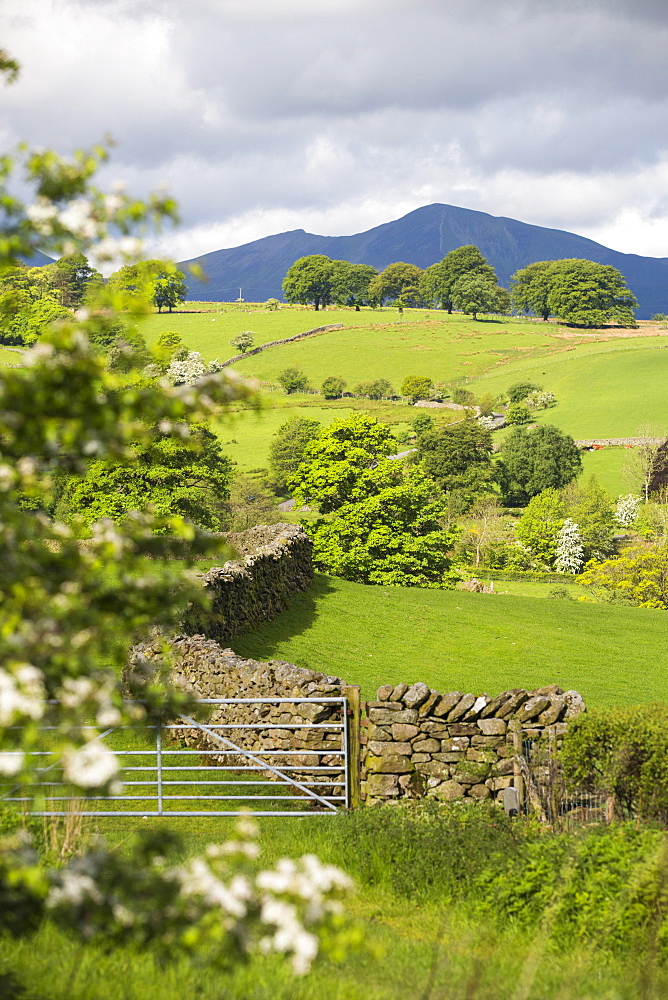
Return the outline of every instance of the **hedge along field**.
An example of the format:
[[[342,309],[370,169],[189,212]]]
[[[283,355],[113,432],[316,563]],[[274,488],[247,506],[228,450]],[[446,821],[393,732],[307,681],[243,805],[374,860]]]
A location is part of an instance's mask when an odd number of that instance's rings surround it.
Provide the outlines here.
[[[665,668],[665,637],[668,620],[664,611],[536,598],[408,588],[371,587],[319,575],[312,589],[296,597],[291,607],[273,622],[234,640],[235,652],[261,660],[275,658],[338,675],[349,682],[361,684],[364,698],[372,697],[380,683],[424,681],[437,690],[495,694],[512,687],[532,688],[552,683],[579,690],[591,707],[668,701],[668,674]]]
[[[533,357],[509,364],[500,372],[489,372],[480,376],[468,387],[476,394],[503,392],[514,383],[526,379],[541,385],[555,393],[558,402],[555,407],[537,414],[537,421],[554,424],[577,439],[623,437],[634,436],[642,424],[651,423],[668,430],[668,396],[665,391],[668,374],[668,336],[657,337],[621,338],[595,343],[563,347],[560,353],[538,358]]]

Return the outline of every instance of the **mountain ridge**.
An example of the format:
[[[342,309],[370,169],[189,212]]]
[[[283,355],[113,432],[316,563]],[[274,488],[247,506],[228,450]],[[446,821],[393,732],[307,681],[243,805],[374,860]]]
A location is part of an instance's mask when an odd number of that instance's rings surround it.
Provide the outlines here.
[[[464,244],[475,244],[495,269],[500,283],[507,287],[511,276],[517,269],[535,261],[577,257],[615,266],[623,274],[639,302],[638,318],[647,318],[656,312],[668,313],[668,259],[621,253],[568,231],[536,226],[510,218],[444,204],[434,203],[414,210],[401,217],[359,233],[346,236],[322,236],[297,229],[271,235],[237,247],[217,250],[179,263],[183,267],[195,262],[202,265],[209,279],[206,284],[188,275],[189,298],[205,301],[234,301],[241,288],[245,301],[263,301],[271,297],[282,298],[281,283],[289,266],[299,257],[322,253],[332,258],[370,264],[380,270],[395,261],[402,260],[424,268],[439,260],[449,251]]]

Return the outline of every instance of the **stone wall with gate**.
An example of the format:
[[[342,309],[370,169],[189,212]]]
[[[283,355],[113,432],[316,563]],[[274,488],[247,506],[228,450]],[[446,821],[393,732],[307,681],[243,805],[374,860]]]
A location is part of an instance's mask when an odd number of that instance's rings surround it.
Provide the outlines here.
[[[204,636],[178,636],[172,645],[176,660],[175,680],[201,697],[238,698],[286,697],[299,698],[348,697],[351,783],[357,786],[360,800],[371,804],[408,797],[434,796],[441,799],[502,800],[504,789],[519,782],[524,745],[549,737],[554,747],[559,747],[571,719],[586,710],[583,700],[577,691],[564,691],[555,684],[534,690],[512,689],[493,697],[457,691],[441,693],[420,682],[380,686],[376,700],[359,703],[359,689],[336,677],[277,660],[262,662],[245,659]],[[256,705],[225,706],[212,714],[211,721],[241,722],[254,727],[235,731],[234,741],[251,751],[278,750],[302,752],[293,762],[316,766],[315,750],[334,750],[340,738],[340,730],[326,726],[336,716],[332,706],[289,703],[278,706]],[[297,723],[316,723],[320,727],[301,736],[298,730],[280,728]],[[191,745],[213,746],[202,734],[191,733]],[[161,647],[146,645],[136,651],[150,659]]]

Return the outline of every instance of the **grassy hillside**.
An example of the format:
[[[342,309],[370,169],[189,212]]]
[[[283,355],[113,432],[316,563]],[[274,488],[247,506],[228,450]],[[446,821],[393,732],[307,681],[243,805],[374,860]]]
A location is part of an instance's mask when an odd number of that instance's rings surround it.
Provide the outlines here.
[[[0,346],[0,367],[7,366],[14,366],[20,364],[22,359],[22,355],[15,351]]]
[[[628,704],[668,700],[668,678],[664,665],[666,615],[660,611],[536,598],[403,588],[367,587],[319,575],[312,590],[297,597],[291,608],[275,621],[233,641],[236,652],[259,659],[277,658],[334,674],[362,685],[364,696],[370,697],[380,683],[423,680],[435,689],[496,693],[510,687],[534,687],[552,683],[579,690],[590,705]]]

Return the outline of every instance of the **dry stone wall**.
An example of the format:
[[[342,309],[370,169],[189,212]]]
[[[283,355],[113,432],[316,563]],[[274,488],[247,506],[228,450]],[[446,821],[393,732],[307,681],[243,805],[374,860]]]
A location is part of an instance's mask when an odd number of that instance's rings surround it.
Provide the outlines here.
[[[555,685],[534,690],[512,689],[493,698],[458,691],[442,694],[419,682],[412,684],[385,685],[378,688],[377,699],[366,704],[366,718],[362,721],[361,796],[369,804],[384,800],[429,795],[445,800],[468,799],[502,799],[504,789],[513,784],[516,765],[517,742],[540,740],[549,730],[559,746],[571,718],[585,710],[583,700],[577,691],[564,691]]]
[[[227,641],[265,621],[272,620],[289,606],[295,594],[305,590],[313,580],[312,542],[300,526],[285,523],[268,526],[258,526],[239,533],[228,533],[225,537],[241,555],[241,559],[228,562],[201,575],[203,584],[211,599],[211,609],[190,608],[184,619],[182,628],[190,634],[202,634],[210,638]]]
[[[504,789],[516,783],[517,755],[526,744],[549,737],[558,748],[571,720],[586,709],[578,691],[564,691],[555,685],[532,690],[512,689],[493,697],[457,691],[444,694],[418,683],[380,686],[376,700],[362,704],[360,747],[351,747],[351,760],[359,759],[360,798],[368,804],[429,796],[445,800],[502,800]],[[173,640],[177,683],[204,698],[323,698],[344,696],[349,686],[340,678],[276,660],[261,662],[245,659],[202,635],[182,635]],[[340,708],[330,704],[301,704],[296,701],[277,705],[257,704],[214,707],[208,720],[212,723],[234,723],[241,726],[227,735],[238,745],[251,752],[292,751],[290,757],[277,754],[271,759],[278,765],[287,763],[305,770],[292,774],[299,781],[314,781],[314,768],[323,763],[338,767],[341,763]],[[208,750],[217,749],[219,744],[200,731],[187,731],[186,744]],[[135,651],[148,659],[160,654],[161,646],[138,646]],[[229,766],[243,762],[239,757],[223,756],[211,758]],[[343,771],[327,777],[343,783]]]

